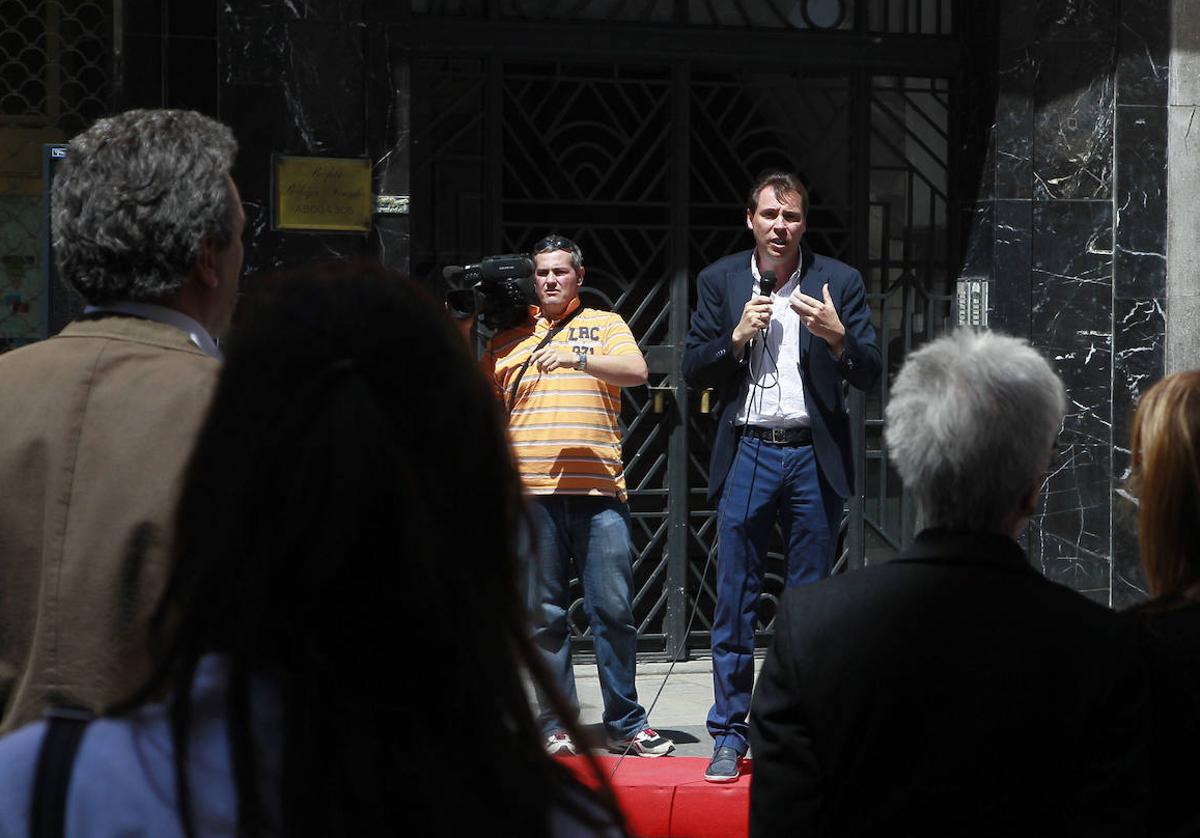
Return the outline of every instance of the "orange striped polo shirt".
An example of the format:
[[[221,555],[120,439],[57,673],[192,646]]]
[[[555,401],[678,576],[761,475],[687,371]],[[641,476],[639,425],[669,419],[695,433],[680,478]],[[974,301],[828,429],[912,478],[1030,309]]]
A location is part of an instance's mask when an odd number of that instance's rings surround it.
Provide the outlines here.
[[[531,494],[570,494],[614,496],[625,501],[626,493],[618,419],[621,406],[620,387],[603,382],[586,372],[560,368],[544,374],[530,363],[513,394],[512,388],[518,372],[553,325],[533,306],[532,321],[500,333],[491,339],[480,364],[506,406],[513,405],[508,424],[510,439],[524,486]],[[549,343],[557,349],[592,355],[641,355],[627,324],[615,313],[584,308]],[[568,307],[568,314],[580,305],[577,299]]]

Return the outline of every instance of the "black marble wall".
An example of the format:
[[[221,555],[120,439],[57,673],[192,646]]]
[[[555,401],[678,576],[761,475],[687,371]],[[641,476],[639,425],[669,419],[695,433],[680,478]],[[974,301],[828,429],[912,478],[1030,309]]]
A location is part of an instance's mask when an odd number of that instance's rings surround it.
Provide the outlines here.
[[[1068,412],[1038,517],[1028,533],[1031,559],[1050,577],[1118,608],[1145,598],[1145,585],[1138,566],[1132,509],[1120,490],[1129,464],[1128,439],[1131,413],[1139,393],[1163,373],[1166,212],[1166,124],[1169,4],[1145,0],[1010,0],[1000,4],[996,62],[997,104],[989,154],[983,170],[963,276],[991,278],[991,326],[1026,337],[1053,362],[1068,388]]]
[[[282,232],[270,229],[271,158],[274,153],[344,157],[370,157],[375,163],[375,192],[408,195],[407,77],[403,63],[388,60],[386,25],[367,27],[368,16],[374,23],[387,22],[388,14],[374,8],[370,0],[225,0],[132,0],[124,5],[124,53],[117,107],[175,107],[196,109],[230,124],[241,146],[234,172],[247,212],[246,278],[318,260],[372,258],[404,270],[408,263],[408,218],[403,216],[379,217],[370,235]]]

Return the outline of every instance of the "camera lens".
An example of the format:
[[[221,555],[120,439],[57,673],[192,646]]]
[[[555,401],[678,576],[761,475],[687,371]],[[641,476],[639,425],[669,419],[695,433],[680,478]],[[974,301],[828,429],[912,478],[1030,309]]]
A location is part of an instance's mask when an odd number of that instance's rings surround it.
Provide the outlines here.
[[[452,317],[459,319],[468,319],[475,316],[477,312],[476,298],[475,291],[470,288],[447,291],[445,297],[447,308]]]

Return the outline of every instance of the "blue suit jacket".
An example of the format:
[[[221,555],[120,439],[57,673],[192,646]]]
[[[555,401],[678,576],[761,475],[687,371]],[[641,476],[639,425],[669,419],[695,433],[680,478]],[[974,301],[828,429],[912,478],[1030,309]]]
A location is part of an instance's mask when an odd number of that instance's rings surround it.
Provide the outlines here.
[[[850,429],[845,403],[843,381],[865,391],[875,383],[882,365],[860,272],[839,261],[812,253],[805,243],[802,247],[800,290],[819,300],[826,282],[845,331],[843,357],[836,359],[823,339],[815,337],[801,324],[800,369],[818,465],[831,487],[845,498],[853,492],[853,467]],[[702,270],[698,278],[698,304],[692,318],[683,365],[684,376],[692,387],[716,388],[718,425],[710,461],[709,498],[717,498],[733,459],[737,441],[733,425],[748,388],[748,351],[737,361],[732,349],[732,333],[752,292],[751,251],[744,251],[725,257]]]

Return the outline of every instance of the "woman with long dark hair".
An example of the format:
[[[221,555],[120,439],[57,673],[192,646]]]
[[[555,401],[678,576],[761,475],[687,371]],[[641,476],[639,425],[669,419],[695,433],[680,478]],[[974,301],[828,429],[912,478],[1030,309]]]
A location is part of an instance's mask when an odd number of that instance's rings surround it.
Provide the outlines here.
[[[1134,462],[1128,488],[1138,502],[1137,525],[1141,561],[1153,600],[1132,610],[1131,616],[1148,644],[1146,659],[1150,671],[1149,720],[1151,731],[1148,754],[1150,787],[1149,835],[1200,835],[1200,804],[1192,765],[1200,745],[1200,370],[1168,375],[1142,395],[1133,421],[1131,450]]]
[[[160,666],[147,687],[114,714],[92,722],[83,733],[66,802],[67,834],[289,835],[620,835],[620,817],[598,766],[591,763],[599,792],[589,791],[544,752],[528,703],[525,675],[555,695],[528,640],[518,585],[517,533],[524,524],[522,500],[498,408],[474,362],[439,305],[410,282],[377,269],[322,268],[264,281],[235,330],[213,405],[192,456],[178,512],[168,588],[156,618]],[[0,834],[28,823],[36,763],[46,724],[40,722],[0,743]]]

